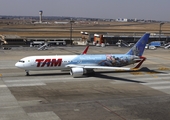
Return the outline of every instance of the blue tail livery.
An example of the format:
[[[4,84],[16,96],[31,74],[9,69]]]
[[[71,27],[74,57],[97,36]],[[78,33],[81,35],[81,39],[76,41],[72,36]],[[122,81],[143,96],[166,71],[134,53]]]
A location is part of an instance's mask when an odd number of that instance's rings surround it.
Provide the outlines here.
[[[142,56],[143,53],[145,48],[146,44],[148,41],[150,35],[151,34],[147,33],[142,36],[144,37],[141,37],[138,41],[126,54],[129,55]]]

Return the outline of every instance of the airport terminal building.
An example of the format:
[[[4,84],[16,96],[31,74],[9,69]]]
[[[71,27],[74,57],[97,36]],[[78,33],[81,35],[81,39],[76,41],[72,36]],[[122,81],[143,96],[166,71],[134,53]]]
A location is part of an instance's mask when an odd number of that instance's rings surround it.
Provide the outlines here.
[[[89,33],[85,35],[83,34],[82,36],[75,38],[73,37],[71,41],[69,37],[67,38],[61,38],[47,37],[49,38],[41,37],[32,38],[28,37],[23,37],[25,38],[15,35],[0,35],[0,42],[1,46],[29,46],[34,43],[42,44],[43,43],[48,42],[52,44],[50,45],[66,45],[72,43],[70,42],[74,43],[74,41],[81,41],[85,42],[88,41],[88,43],[98,42],[101,43],[108,43],[110,45],[114,45],[120,40],[126,41],[128,43],[134,43],[143,35],[114,35],[114,33],[108,34],[99,34]],[[149,40],[149,42],[156,41],[164,41],[165,43],[170,42],[170,36],[160,35],[155,35],[151,34]]]

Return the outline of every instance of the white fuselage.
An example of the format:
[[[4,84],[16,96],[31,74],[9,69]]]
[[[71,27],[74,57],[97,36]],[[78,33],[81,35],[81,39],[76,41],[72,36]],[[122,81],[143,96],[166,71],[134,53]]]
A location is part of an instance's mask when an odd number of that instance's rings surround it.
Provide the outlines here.
[[[67,69],[67,65],[71,65],[88,66],[103,66],[116,67],[120,67],[135,63],[137,61],[133,60],[136,59],[137,56],[128,55],[120,54],[116,55],[113,54],[109,55],[65,55],[47,56],[32,56],[23,58],[18,62],[14,65],[17,66],[19,68],[27,70],[35,71],[38,70],[56,70],[69,69],[68,67]]]

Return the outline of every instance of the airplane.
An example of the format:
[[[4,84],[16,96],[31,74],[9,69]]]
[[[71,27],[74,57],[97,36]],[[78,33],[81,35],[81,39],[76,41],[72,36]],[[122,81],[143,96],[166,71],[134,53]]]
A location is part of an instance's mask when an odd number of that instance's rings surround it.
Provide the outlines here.
[[[93,76],[94,70],[95,69],[101,69],[120,70],[128,70],[126,71],[133,70],[138,70],[139,68],[146,59],[146,58],[142,56],[145,48],[146,44],[148,41],[150,34],[151,33],[145,33],[138,41],[127,53],[123,54],[86,54],[88,50],[89,46],[87,46],[83,52],[79,55],[63,55],[43,56],[30,56],[23,58],[16,63],[15,66],[17,67],[25,70],[27,76],[29,75],[29,71],[48,70],[63,70],[68,69],[70,70],[70,74],[74,77],[81,77],[85,75],[92,74]],[[122,67],[132,64],[136,64],[134,63],[138,63],[134,68]]]

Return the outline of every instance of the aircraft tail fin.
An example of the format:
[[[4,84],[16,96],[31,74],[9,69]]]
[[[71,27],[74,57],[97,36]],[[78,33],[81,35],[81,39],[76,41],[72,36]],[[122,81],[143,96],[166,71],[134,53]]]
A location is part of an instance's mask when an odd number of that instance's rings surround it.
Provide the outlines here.
[[[87,46],[81,54],[83,55],[87,53],[89,46]]]
[[[126,54],[129,55],[142,56],[143,53],[145,48],[146,44],[148,41],[150,34],[151,33],[145,33],[138,41]]]

